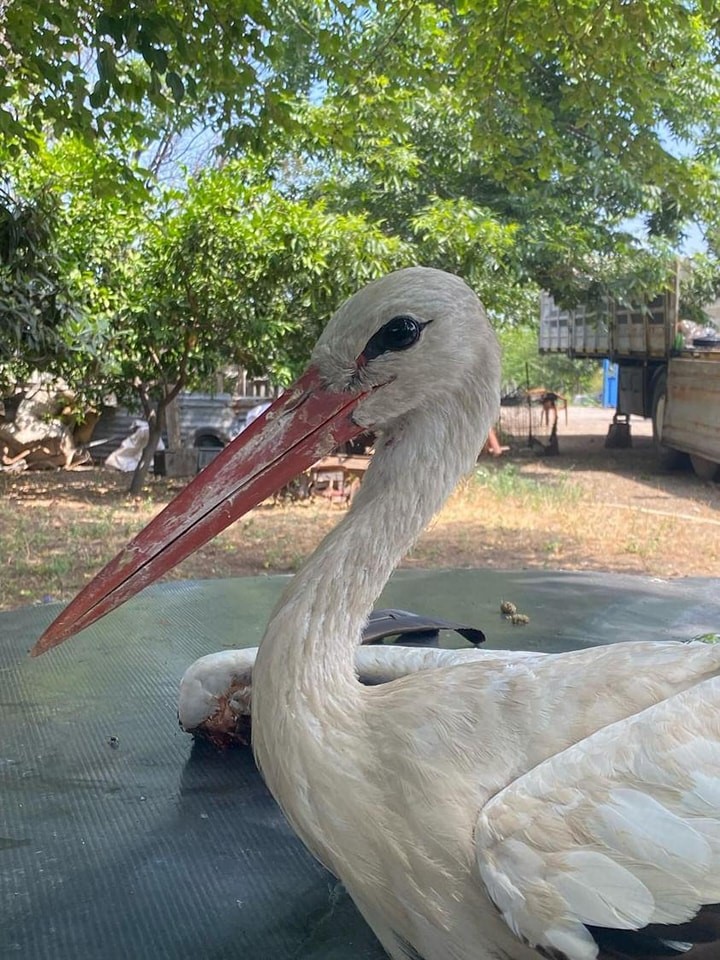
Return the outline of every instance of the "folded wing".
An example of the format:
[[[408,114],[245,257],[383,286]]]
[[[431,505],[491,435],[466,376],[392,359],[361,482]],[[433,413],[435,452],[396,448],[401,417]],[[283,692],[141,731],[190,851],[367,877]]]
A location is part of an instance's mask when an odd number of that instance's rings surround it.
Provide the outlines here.
[[[690,960],[720,956],[720,922],[715,905],[720,903],[720,678],[714,676],[627,719],[613,723],[535,767],[492,798],[482,809],[475,832],[478,871],[501,915],[516,934],[548,956],[569,959],[683,957]]]

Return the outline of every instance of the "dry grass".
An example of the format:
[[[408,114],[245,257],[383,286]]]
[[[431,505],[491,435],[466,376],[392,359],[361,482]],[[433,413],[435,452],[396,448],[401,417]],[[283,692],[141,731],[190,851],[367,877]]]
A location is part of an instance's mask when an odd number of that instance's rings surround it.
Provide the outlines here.
[[[690,474],[662,475],[655,470],[649,441],[640,435],[633,450],[606,452],[597,434],[561,439],[562,457],[538,460],[520,445],[499,461],[482,461],[474,477],[464,483],[406,560],[407,566],[579,569],[633,572],[667,577],[720,575],[720,487],[699,481]],[[180,484],[154,480],[142,500],[129,500],[124,492],[128,479],[102,470],[0,477],[0,495],[4,508],[0,514],[0,610],[48,599],[68,599],[172,497]],[[318,501],[293,505],[262,505],[172,572],[171,576],[192,579],[293,571],[344,513],[343,508]]]

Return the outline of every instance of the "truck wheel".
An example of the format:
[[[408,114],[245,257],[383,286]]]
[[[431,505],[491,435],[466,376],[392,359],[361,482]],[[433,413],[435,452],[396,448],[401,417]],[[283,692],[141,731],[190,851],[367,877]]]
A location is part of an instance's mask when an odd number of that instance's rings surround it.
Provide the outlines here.
[[[701,479],[707,481],[712,481],[716,479],[720,476],[720,464],[701,456],[690,454],[690,461],[695,474]]]
[[[653,389],[652,414],[653,434],[653,440],[657,459],[661,467],[668,470],[676,469],[686,463],[686,455],[674,448],[664,445],[661,441],[662,429],[667,393],[667,376],[664,369],[656,377]]]

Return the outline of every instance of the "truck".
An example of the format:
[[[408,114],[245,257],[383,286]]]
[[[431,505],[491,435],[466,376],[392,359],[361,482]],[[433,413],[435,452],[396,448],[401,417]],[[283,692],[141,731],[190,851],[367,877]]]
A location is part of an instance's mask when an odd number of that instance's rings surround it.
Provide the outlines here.
[[[541,294],[539,347],[540,353],[563,353],[571,358],[608,360],[618,367],[617,417],[639,416],[652,419],[654,444],[659,461],[664,468],[673,469],[689,458],[696,475],[705,480],[720,479],[720,307],[720,299],[704,308],[708,321],[706,330],[680,316],[679,280],[677,276],[667,289],[647,303],[626,304],[608,297],[570,309],[562,309],[549,293]]]

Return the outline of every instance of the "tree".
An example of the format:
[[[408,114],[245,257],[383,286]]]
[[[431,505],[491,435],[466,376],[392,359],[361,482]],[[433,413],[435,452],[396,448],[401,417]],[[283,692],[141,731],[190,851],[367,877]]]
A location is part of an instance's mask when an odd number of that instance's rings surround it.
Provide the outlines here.
[[[358,16],[353,5],[315,0],[296,0],[291,4],[269,0],[213,0],[201,5],[191,0],[163,4],[140,0],[128,5],[109,0],[72,0],[68,2],[13,0],[0,6],[0,138],[17,149],[32,150],[48,130],[57,138],[66,133],[120,140],[132,136],[145,143],[170,121],[177,130],[196,127],[199,122],[223,132],[228,148],[262,143],[273,126],[292,125],[294,99],[317,81],[327,60],[339,57],[345,34],[357,28]]]
[[[55,210],[54,197],[43,193],[30,200],[20,198],[9,188],[0,192],[0,389],[7,389],[26,374],[48,354],[56,354],[60,348],[59,327],[73,312],[72,300],[61,276],[61,265],[51,226]]]
[[[362,210],[388,223],[388,232],[408,237],[408,222],[434,200],[469,200],[503,224],[517,224],[515,268],[561,297],[573,294],[575,279],[602,256],[633,256],[626,218],[644,217],[649,233],[676,247],[684,224],[713,210],[718,200],[717,151],[720,103],[717,63],[720,33],[713,0],[521,0],[465,0],[461,4],[410,0],[359,5],[329,0],[299,0],[293,4],[228,1],[201,6],[186,0],[165,9],[143,0],[129,9],[104,0],[75,0],[63,5],[16,0],[8,9],[0,47],[0,79],[7,109],[0,113],[0,131],[31,144],[34,133],[48,124],[126,141],[206,125],[224,135],[224,151],[248,148],[273,153],[281,130],[306,136],[302,154],[317,157],[322,174],[332,169],[338,209]],[[300,105],[309,92],[313,108]]]
[[[132,483],[131,493],[140,490],[163,427],[166,407],[180,390],[199,386],[211,373],[231,363],[239,363],[251,372],[269,374],[278,383],[286,383],[306,361],[315,339],[339,301],[368,280],[410,261],[413,254],[406,244],[385,234],[361,215],[330,214],[322,203],[286,198],[265,178],[263,164],[236,161],[192,179],[183,195],[173,196],[163,215],[148,225],[142,240],[126,309],[120,310],[107,340],[105,353],[113,358],[115,392],[138,396],[150,425],[150,440]]]
[[[151,199],[140,173],[103,146],[67,136],[51,149],[42,148],[30,158],[12,162],[7,168],[17,200],[18,209],[37,212],[35,249],[41,249],[44,259],[25,257],[23,270],[4,269],[6,298],[0,309],[0,332],[8,334],[5,366],[15,382],[32,369],[40,369],[64,380],[76,396],[79,413],[111,390],[112,364],[106,346],[117,318],[127,309],[139,252],[138,245],[151,208]],[[24,337],[9,337],[16,324],[24,331]]]
[[[413,218],[436,202],[471,202],[479,217],[516,227],[510,267],[563,298],[578,296],[606,261],[614,284],[633,275],[635,258],[646,259],[644,245],[629,231],[628,220],[642,221],[661,258],[678,248],[684,227],[692,221],[708,222],[718,200],[718,150],[720,118],[719,28],[714,3],[650,0],[629,4],[616,0],[543,0],[539,3],[467,0],[459,5],[398,3],[376,18],[348,58],[358,60],[364,47],[378,51],[365,78],[349,91],[340,80],[320,106],[310,107],[308,151],[313,159],[318,191],[338,195],[343,203],[386,219],[391,230],[405,236],[411,231]]]
[[[35,161],[16,165],[11,188],[18,201],[38,206],[44,190],[51,199],[50,230],[33,262],[66,293],[68,308],[44,323],[57,366],[87,383],[106,381],[140,394],[160,430],[163,406],[179,384],[190,386],[228,359],[287,380],[319,329],[312,315],[324,319],[342,295],[388,267],[418,260],[464,274],[478,291],[499,325],[532,324],[538,286],[548,287],[563,302],[589,295],[635,296],[661,284],[688,221],[712,222],[718,198],[718,26],[711,0],[514,0],[348,4],[335,0],[305,0],[291,4],[212,0],[202,7],[186,0],[165,9],[141,0],[130,9],[105,1],[71,0],[61,7],[15,0],[0,36],[0,154],[36,150]],[[149,151],[162,158],[167,141],[206,129],[221,139],[221,154],[244,153],[245,162],[193,177],[176,192],[161,189]],[[40,132],[56,138],[67,129],[80,133],[47,151],[38,147]],[[628,218],[644,221],[647,237],[641,241],[628,230]],[[32,287],[33,273],[19,271],[14,289]]]

